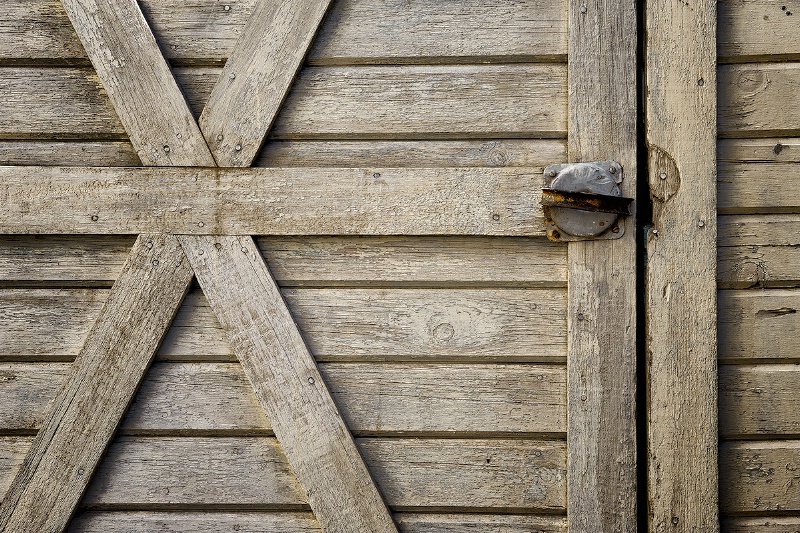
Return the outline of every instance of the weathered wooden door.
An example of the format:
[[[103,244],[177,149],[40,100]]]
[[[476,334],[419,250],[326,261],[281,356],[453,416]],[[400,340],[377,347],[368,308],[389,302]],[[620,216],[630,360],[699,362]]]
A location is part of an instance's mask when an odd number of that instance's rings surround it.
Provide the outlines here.
[[[547,240],[540,199],[546,164],[615,160],[621,165],[623,195],[636,197],[636,13],[634,1],[468,0],[437,2],[358,0],[322,1],[6,0],[0,94],[12,110],[2,118],[0,192],[2,356],[0,418],[3,498],[0,523],[8,531],[318,531],[634,531],[636,527],[636,278],[635,213],[612,230],[616,238],[562,243]]]

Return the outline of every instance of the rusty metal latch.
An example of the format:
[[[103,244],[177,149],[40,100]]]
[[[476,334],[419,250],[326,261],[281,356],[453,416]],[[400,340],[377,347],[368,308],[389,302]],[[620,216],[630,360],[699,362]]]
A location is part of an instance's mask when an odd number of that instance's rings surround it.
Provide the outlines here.
[[[629,209],[633,199],[622,196],[620,185],[623,180],[622,166],[614,161],[550,165],[545,168],[541,203],[546,219],[547,238],[556,242],[602,239],[618,239],[624,234],[624,217],[630,214]]]

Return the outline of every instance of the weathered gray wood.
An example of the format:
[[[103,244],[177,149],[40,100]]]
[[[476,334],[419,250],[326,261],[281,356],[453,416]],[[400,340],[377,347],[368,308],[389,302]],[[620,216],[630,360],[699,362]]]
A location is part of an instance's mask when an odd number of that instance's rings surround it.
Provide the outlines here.
[[[721,135],[736,137],[772,137],[784,135],[795,136],[800,128],[800,113],[796,106],[785,105],[795,97],[795,90],[800,80],[800,65],[795,63],[762,64],[756,63],[744,65],[727,65],[719,67],[719,131]]]
[[[800,283],[800,215],[741,215],[719,217],[719,239],[717,276],[720,288],[777,287],[797,287]]]
[[[569,243],[568,324],[568,521],[570,531],[635,531],[637,526],[636,505],[636,269],[635,213],[625,221],[625,236],[619,240]],[[613,160],[620,162],[624,170],[623,192],[626,197],[636,197],[636,37],[635,2],[631,0],[570,0],[569,5],[569,160],[575,162]]]
[[[669,530],[718,532],[717,435],[716,200],[716,115],[717,101],[716,50],[716,0],[701,0],[690,3],[659,2],[647,5],[646,132],[649,154],[649,179],[653,209],[653,226],[647,236],[646,297],[647,328],[648,434],[648,506],[650,531]]]
[[[456,237],[357,237],[260,237],[257,243],[277,282],[283,287],[477,287],[566,287],[566,247],[540,238]],[[0,284],[96,286],[109,285],[117,276],[134,240],[132,236],[17,235],[0,237]]]
[[[444,3],[398,5],[377,0],[344,0],[336,3],[311,51],[310,63],[315,64],[437,62],[503,60],[565,60],[567,44],[566,12],[559,3],[546,0],[503,1],[452,0]],[[140,0],[140,5],[168,59],[185,64],[223,64],[228,57],[255,5],[255,0],[237,0],[224,3],[197,1],[160,0]],[[86,61],[86,56],[58,0],[6,0],[0,18],[0,61]]]
[[[62,0],[63,5],[104,87],[142,162],[146,165],[175,166],[190,166],[195,165],[214,166],[214,160],[177,84],[141,11],[136,0]]]
[[[520,139],[506,139],[487,141],[299,141],[270,141],[264,147],[254,165],[278,167],[294,166],[309,167],[341,167],[345,168],[382,166],[427,168],[436,167],[528,167],[532,173],[540,173],[544,166],[554,161],[566,161],[566,144],[564,140]],[[129,142],[31,141],[0,141],[0,165],[96,166],[140,166],[139,159]]]
[[[59,393],[0,508],[0,528],[9,531],[59,532],[64,529],[131,400],[192,279],[191,270],[175,237],[144,235],[139,237],[126,264]]]
[[[311,513],[303,512],[207,512],[87,511],[77,514],[67,533],[107,533],[128,532],[132,530],[149,532],[166,531],[173,533],[194,533],[198,531],[239,531],[243,533],[320,533],[321,529]],[[564,517],[527,515],[453,514],[396,513],[395,517],[401,530],[406,533],[471,533],[476,531],[496,533],[566,533],[566,522]]]
[[[770,359],[783,360],[800,360],[800,290],[781,290],[775,289],[763,291],[737,291],[725,290],[719,292],[719,356],[722,361],[732,362],[762,361]]]
[[[253,166],[356,167],[386,166],[399,167],[529,167],[531,173],[540,173],[545,166],[553,162],[566,160],[566,142],[562,140],[528,139],[505,139],[487,141],[477,140],[453,141],[268,141]],[[0,155],[4,146],[0,142]]]
[[[543,362],[564,363],[566,343],[566,298],[564,289],[285,289],[282,293],[311,350],[319,361],[362,361]],[[0,313],[2,328],[2,352],[12,359],[47,360],[75,356],[109,291],[102,289],[7,289],[0,291]],[[158,355],[175,359],[202,360],[204,356],[229,356],[233,353],[218,322],[201,292],[193,291],[187,297],[162,344]]]
[[[768,436],[795,437],[800,435],[800,412],[797,408],[797,391],[800,387],[800,368],[796,365],[771,364],[767,365],[724,365],[720,367],[719,384],[719,418],[720,436],[726,438],[741,438],[753,436]],[[783,331],[776,329],[782,336]]]
[[[396,531],[396,527],[329,392],[280,292],[251,237],[200,237],[180,236],[180,241],[211,304],[264,409],[317,518],[325,531]]]
[[[203,110],[199,124],[219,167],[246,167],[252,164],[286,96],[328,8],[332,0],[284,0],[279,2],[262,0],[256,3],[254,9]]]
[[[564,65],[514,65],[379,67],[350,67],[310,68],[303,70],[276,120],[272,137],[288,139],[406,139],[414,140],[455,138],[504,139],[511,137],[564,138],[566,130],[566,69]],[[45,139],[124,140],[128,137],[94,71],[86,68],[34,68],[16,67],[0,69],[0,95],[7,111],[0,116],[0,138],[11,139],[40,138]],[[199,116],[222,70],[218,68],[176,68],[174,74],[195,116]],[[162,144],[160,164],[167,164],[166,155]]]
[[[141,162],[129,142],[113,141],[32,141],[0,141],[0,165],[39,165],[62,166],[140,166]]]
[[[26,455],[33,441],[33,437],[23,436],[4,436],[0,438],[0,501],[4,498],[17,472],[23,464]]]
[[[58,233],[125,234],[156,231],[191,234],[271,234],[300,235],[351,234],[368,235],[480,235],[539,236],[543,234],[539,177],[521,169],[205,169],[0,167],[0,195],[5,207],[0,213],[0,233]]]
[[[562,513],[565,508],[565,442],[513,439],[357,439],[360,451],[393,510],[449,510],[532,512],[545,510]],[[175,509],[213,505],[230,509],[291,508],[306,504],[306,500],[275,438],[158,438],[124,437],[116,440],[109,450],[83,500],[85,508],[118,508],[124,505],[155,507],[168,505]]]
[[[792,15],[800,15],[797,4],[789,2],[773,2],[766,0],[718,0],[718,49],[720,63],[733,62],[740,63],[762,61],[797,61],[800,57],[800,50],[797,46],[796,37],[796,18]]]
[[[744,513],[766,515],[800,511],[800,441],[794,440],[775,441],[733,442],[722,443],[720,447],[720,512],[725,513]]]
[[[320,364],[320,371],[348,427],[357,435],[384,435],[478,434],[483,435],[566,433],[565,386],[564,366],[524,365],[456,365]],[[161,363],[154,365],[145,377],[120,429],[121,434],[176,435],[194,431],[263,435],[271,428],[239,363]],[[31,432],[38,429],[46,410],[68,372],[69,364],[0,363],[0,381],[3,385],[3,402],[0,406],[0,429],[12,432]]]

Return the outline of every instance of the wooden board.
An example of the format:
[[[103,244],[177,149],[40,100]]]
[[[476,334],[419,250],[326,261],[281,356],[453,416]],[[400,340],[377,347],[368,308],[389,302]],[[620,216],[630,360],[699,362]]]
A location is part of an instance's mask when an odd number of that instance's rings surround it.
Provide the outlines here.
[[[800,128],[800,112],[795,106],[786,106],[785,102],[792,101],[795,94],[795,89],[800,81],[800,66],[796,63],[755,63],[743,65],[727,65],[719,67],[719,132],[721,136],[736,137],[759,137],[796,136]]]
[[[30,140],[26,141],[0,141],[0,165],[26,165],[81,166],[140,166],[141,162],[130,143],[126,141],[43,141]]]
[[[285,139],[391,139],[476,138],[542,137],[563,138],[566,131],[566,68],[562,65],[522,65],[465,66],[365,67],[310,68],[303,70],[274,126],[273,137]],[[127,135],[93,70],[85,68],[36,68],[17,67],[0,69],[0,96],[6,104],[6,112],[0,118],[0,139],[37,139],[126,140]],[[173,72],[194,114],[198,117],[220,75],[219,68],[178,68]]]
[[[777,360],[784,362],[797,361],[800,353],[800,290],[773,290],[760,291],[719,291],[719,359],[728,362],[739,362]]]
[[[137,239],[131,254],[72,367],[8,492],[0,505],[0,530],[62,531],[67,524],[111,439],[191,282],[192,274],[175,236],[143,235]]]
[[[800,517],[752,517],[750,518],[728,518],[722,520],[722,526],[721,530],[730,533],[795,533],[800,530]]]
[[[717,95],[716,40],[716,0],[701,0],[693,2],[649,2],[646,11],[645,117],[650,193],[652,204],[652,227],[646,237],[645,307],[647,328],[646,402],[648,434],[647,465],[649,530],[719,531],[717,447],[717,307],[716,296],[717,212],[716,155],[718,106],[720,131],[730,130],[729,113],[741,105],[726,84],[728,67],[722,69]]]
[[[191,234],[263,234],[314,235],[337,234],[380,235],[482,234],[487,235],[539,236],[543,234],[539,177],[519,169],[205,169],[0,167],[0,195],[6,207],[0,214],[0,233],[58,233],[125,234],[155,231]]]
[[[260,237],[256,242],[281,287],[490,287],[566,287],[566,247],[542,238],[453,237],[357,237]],[[6,287],[15,285],[76,286],[109,286],[116,277],[134,240],[132,236],[19,235],[0,237],[0,284]]]
[[[718,51],[720,63],[768,61],[797,61],[800,57],[800,51],[794,38],[796,29],[796,15],[800,15],[800,5],[795,2],[771,2],[764,0],[718,0]]]
[[[229,510],[304,506],[305,500],[276,440],[269,438],[157,438],[125,437],[113,444],[87,492],[83,504],[86,508],[153,507],[168,506],[175,509],[188,506],[211,505]],[[358,439],[359,448],[387,501],[395,511],[418,508],[525,511],[546,510],[563,513],[565,502],[565,444],[558,441],[430,439]]]
[[[286,289],[283,293],[311,351],[319,361],[363,360],[483,362],[522,361],[564,362],[566,341],[564,289],[452,289]],[[9,289],[0,291],[0,315],[3,319],[3,350],[10,359],[49,360],[76,355],[107,294],[104,289]],[[192,360],[192,356],[232,355],[232,351],[204,296],[193,291],[187,297],[160,349],[160,356]],[[49,331],[44,338],[38,331]]]
[[[251,237],[215,236],[180,236],[179,240],[211,305],[264,410],[317,519],[324,530],[340,532],[355,530],[396,533],[396,526],[369,472],[300,332],[277,286]]]
[[[311,512],[206,512],[86,511],[78,514],[67,533],[114,533],[133,530],[149,532],[192,533],[199,531],[225,531],[232,530],[246,533],[322,533]],[[395,513],[395,518],[401,531],[406,533],[467,533],[478,531],[490,533],[566,533],[566,522],[564,517],[527,515],[494,515],[437,513],[433,514],[417,513]]]
[[[501,1],[452,0],[446,3],[406,4],[386,3],[376,0],[344,0],[336,3],[311,52],[310,60],[313,64],[438,62],[503,60],[566,60],[567,37],[566,12],[559,3],[547,0]],[[180,64],[223,64],[228,57],[253,9],[256,0],[230,0],[224,3],[196,1],[156,0],[140,0],[140,5],[167,58]],[[86,61],[86,55],[58,0],[7,0],[0,18],[0,62],[57,60],[67,62]]]
[[[119,118],[124,126],[139,157],[145,165],[174,166],[214,166],[214,160],[199,127],[191,115],[184,98],[136,0],[61,0],[63,5]]]
[[[719,217],[720,232],[718,254],[718,270],[717,279],[721,288],[777,287],[800,287],[800,215],[740,215]]]
[[[770,515],[796,511],[800,511],[800,440],[781,441],[732,442],[722,444],[720,448],[720,511],[726,513]]]
[[[332,0],[292,0],[280,2],[257,2],[201,114],[199,124],[218,167],[246,167],[252,164],[302,64],[311,43],[330,5]]]
[[[569,243],[568,326],[568,521],[570,531],[633,531],[637,529],[636,358],[636,206],[635,202],[625,223],[625,235],[620,239]],[[569,4],[569,119],[568,154],[570,162],[617,161],[624,170],[623,195],[635,199],[637,188],[637,59],[636,2],[613,0],[570,0]]]
[[[451,434],[500,435],[557,433],[551,437],[565,436],[565,369],[561,366],[527,365],[457,365],[321,364],[319,369],[351,432],[360,435],[412,435]],[[123,434],[151,435],[192,433],[215,434],[267,435],[271,428],[239,363],[160,363],[153,366],[146,376],[120,429]],[[69,364],[2,363],[0,369],[4,401],[0,406],[0,432],[35,432],[40,425],[46,409],[68,372]]]
[[[756,436],[771,436],[781,438],[796,438],[800,433],[800,412],[797,408],[797,391],[800,387],[800,365],[772,364],[755,366],[725,365],[720,367],[719,380],[719,391],[720,435],[725,438],[746,438]]]

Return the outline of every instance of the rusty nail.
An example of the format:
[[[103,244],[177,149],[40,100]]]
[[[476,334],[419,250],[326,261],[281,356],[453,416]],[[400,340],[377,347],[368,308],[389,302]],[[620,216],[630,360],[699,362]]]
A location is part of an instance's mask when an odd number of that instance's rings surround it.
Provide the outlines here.
[[[612,233],[616,233],[615,234],[620,232],[620,230],[619,226],[615,226],[611,229]]]
[[[554,230],[552,232],[552,237],[556,239],[559,239],[561,236],[559,232],[560,231]]]

